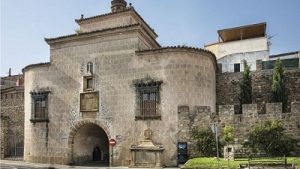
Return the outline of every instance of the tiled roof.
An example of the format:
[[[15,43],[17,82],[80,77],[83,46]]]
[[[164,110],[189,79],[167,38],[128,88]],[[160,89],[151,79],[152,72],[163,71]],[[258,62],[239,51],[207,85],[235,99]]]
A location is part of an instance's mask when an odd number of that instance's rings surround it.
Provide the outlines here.
[[[1,94],[7,93],[15,91],[22,91],[20,92],[24,91],[24,86],[23,85],[21,86],[12,86],[8,87],[2,86],[0,87],[1,91]]]
[[[214,56],[215,56],[215,54],[208,50],[200,48],[193,47],[183,46],[166,46],[168,47],[164,47],[158,48],[150,49],[138,51],[135,52],[138,53],[142,53],[146,52],[157,51],[171,49],[183,49],[197,51],[205,52],[210,54]]]
[[[31,68],[43,66],[49,66],[50,64],[50,62],[44,62],[46,63],[42,63],[32,64],[28,65],[22,69],[23,74],[26,70],[27,70]]]
[[[111,15],[116,14],[122,13],[132,10],[132,8],[126,8],[125,10],[116,12],[112,12],[104,14],[94,16],[86,18],[76,19],[74,20],[79,24],[85,21],[90,20],[97,18],[98,18]]]
[[[75,21],[79,24],[85,21],[86,21],[98,18],[107,16],[117,14],[126,12],[131,11],[133,11],[145,24],[156,36],[158,36],[154,30],[154,29],[149,26],[148,24],[139,14],[133,7],[129,7],[125,9],[126,10],[116,12],[112,12],[104,14],[94,16],[86,18],[79,19],[75,19]]]
[[[131,25],[121,26],[119,27],[109,28],[101,30],[92,31],[90,32],[86,32],[75,34],[66,35],[54,38],[45,38],[45,41],[48,42],[55,40],[57,40],[67,38],[80,36],[92,34],[97,33],[109,31],[119,29],[132,27],[140,25],[141,24],[133,24]]]

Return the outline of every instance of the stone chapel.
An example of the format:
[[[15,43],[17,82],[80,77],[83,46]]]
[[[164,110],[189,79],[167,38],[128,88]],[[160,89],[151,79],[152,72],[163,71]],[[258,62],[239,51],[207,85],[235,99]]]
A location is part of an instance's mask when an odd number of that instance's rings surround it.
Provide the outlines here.
[[[30,65],[24,68],[25,84],[24,94],[25,104],[25,122],[24,157],[25,161],[44,163],[69,164],[81,164],[93,161],[99,161],[102,165],[123,166],[148,166],[152,167],[169,166],[176,166],[178,162],[178,143],[186,141],[185,130],[180,130],[180,111],[185,109],[182,105],[197,107],[198,113],[208,113],[216,111],[216,77],[217,65],[215,55],[204,49],[185,47],[163,47],[155,40],[158,36],[155,32],[131,5],[127,6],[127,2],[123,0],[111,0],[111,13],[88,17],[83,17],[74,21],[80,26],[74,34],[44,39],[50,45],[50,62]]]

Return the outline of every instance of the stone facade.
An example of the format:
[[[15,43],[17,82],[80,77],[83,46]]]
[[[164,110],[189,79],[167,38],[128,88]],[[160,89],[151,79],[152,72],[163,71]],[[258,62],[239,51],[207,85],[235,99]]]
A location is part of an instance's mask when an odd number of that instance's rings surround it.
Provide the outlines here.
[[[22,83],[23,79],[22,75],[17,75],[15,76],[1,77],[1,117],[1,159],[8,157],[23,156],[24,132],[24,88]]]
[[[177,135],[179,131],[178,125],[179,121],[177,107],[181,105],[196,106],[203,106],[207,109],[215,111],[216,99],[216,59],[212,53],[202,49],[182,47],[171,47],[161,48],[155,40],[156,35],[140,17],[136,15],[132,7],[124,11],[89,19],[85,18],[83,22],[93,21],[100,25],[110,23],[111,18],[119,18],[121,14],[131,13],[135,16],[132,23],[139,24],[130,24],[121,22],[117,27],[107,29],[99,27],[97,31],[92,31],[46,40],[50,46],[50,63],[31,65],[24,68],[25,80],[25,144],[24,157],[25,161],[46,163],[77,164],[82,163],[81,159],[92,160],[93,148],[102,141],[107,145],[107,139],[114,139],[118,142],[114,147],[102,148],[103,157],[108,157],[111,165],[129,165],[131,158],[130,148],[140,143],[144,139],[143,134],[146,129],[150,128],[153,132],[152,139],[155,145],[161,145],[164,149],[161,164],[168,166],[177,166],[177,142],[181,140]],[[159,99],[158,108],[160,115],[160,119],[137,119],[138,110],[137,97],[135,82],[145,80],[162,81],[159,91]],[[85,76],[90,75],[87,69],[88,62],[94,65],[92,76],[93,80],[93,91],[99,92],[99,110],[91,112],[80,112],[80,93],[85,93]],[[49,91],[48,98],[48,120],[43,122],[32,122],[32,92]],[[97,132],[83,132],[89,129],[99,129],[97,138]],[[84,150],[78,146],[87,147]]]

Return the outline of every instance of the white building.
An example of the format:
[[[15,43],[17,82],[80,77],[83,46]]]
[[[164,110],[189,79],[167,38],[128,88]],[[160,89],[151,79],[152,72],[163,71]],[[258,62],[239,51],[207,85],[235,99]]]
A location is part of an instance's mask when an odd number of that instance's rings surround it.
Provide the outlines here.
[[[205,45],[205,48],[213,52],[216,56],[217,62],[222,64],[222,72],[238,72],[243,71],[243,65],[241,64],[243,60],[246,60],[249,65],[251,65],[251,70],[256,70],[256,60],[268,60],[269,56],[269,52],[268,39],[266,35],[266,23],[260,23],[256,24],[248,25],[237,27],[220,30],[218,30],[219,41],[216,43]]]

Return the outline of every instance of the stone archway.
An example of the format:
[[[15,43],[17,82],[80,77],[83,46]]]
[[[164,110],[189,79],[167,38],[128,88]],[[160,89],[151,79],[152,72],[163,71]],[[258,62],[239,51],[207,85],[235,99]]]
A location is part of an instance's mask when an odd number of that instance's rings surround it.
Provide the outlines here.
[[[77,122],[75,126],[71,130],[69,137],[69,141],[68,143],[70,152],[69,150],[70,164],[74,165],[92,163],[107,166],[109,165],[109,151],[110,153],[109,140],[110,136],[107,128],[103,124],[96,120],[83,120],[78,122]]]

